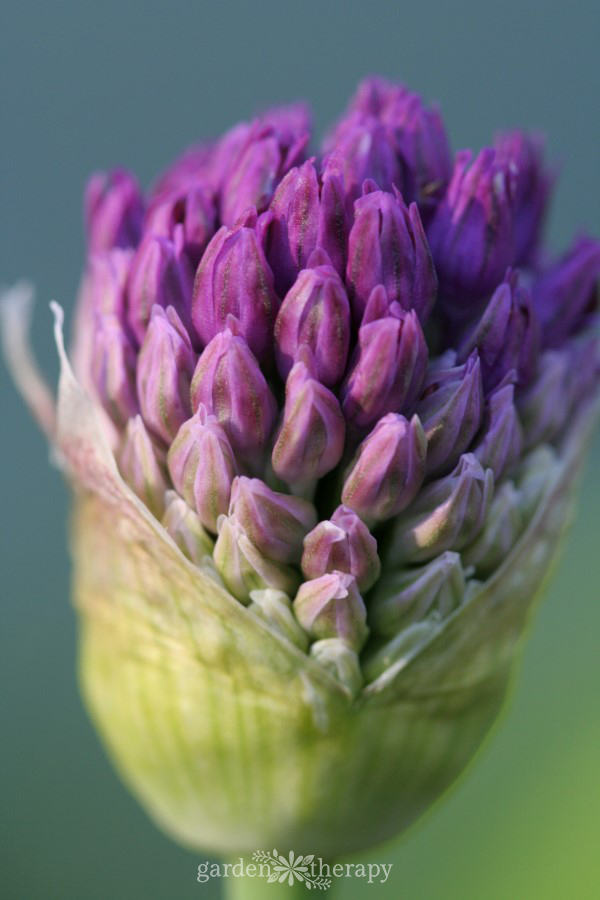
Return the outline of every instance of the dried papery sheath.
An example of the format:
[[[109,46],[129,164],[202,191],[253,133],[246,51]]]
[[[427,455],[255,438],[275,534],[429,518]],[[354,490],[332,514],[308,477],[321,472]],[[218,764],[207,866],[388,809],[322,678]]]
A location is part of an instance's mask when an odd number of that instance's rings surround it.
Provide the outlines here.
[[[61,308],[52,304],[61,370],[56,403],[34,364],[27,338],[32,289],[18,284],[2,301],[4,351],[10,370],[52,446],[53,456],[73,488],[74,599],[81,625],[79,665],[85,702],[119,772],[159,826],[187,847],[238,858],[265,846],[332,861],[380,842],[409,827],[464,772],[501,711],[536,596],[557,555],[598,411],[598,309],[599,243],[582,237],[554,262],[543,245],[543,219],[553,181],[537,138],[512,131],[476,155],[459,150],[454,165],[441,113],[403,85],[372,76],[364,81],[318,155],[308,157],[310,120],[303,105],[270,110],[186,151],[158,177],[146,198],[129,172],[92,177],[84,204],[89,246],[76,310],[72,368],[64,346]]]

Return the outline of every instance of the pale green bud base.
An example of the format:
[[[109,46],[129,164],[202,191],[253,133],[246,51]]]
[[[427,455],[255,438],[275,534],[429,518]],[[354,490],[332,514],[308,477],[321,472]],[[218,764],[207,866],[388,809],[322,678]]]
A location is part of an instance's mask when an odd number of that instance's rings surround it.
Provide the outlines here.
[[[230,600],[218,585],[187,564],[177,566],[160,545],[146,542],[128,517],[115,522],[106,503],[94,496],[79,497],[74,511],[75,598],[81,617],[80,672],[88,707],[122,776],[159,826],[188,847],[227,855],[246,854],[275,847],[281,852],[310,853],[328,859],[374,845],[408,827],[449,787],[473,757],[503,704],[515,653],[534,598],[551,565],[566,521],[587,431],[578,426],[532,522],[501,568],[445,622],[434,626],[431,635],[353,699],[330,675],[289,643],[260,626],[248,610]]]

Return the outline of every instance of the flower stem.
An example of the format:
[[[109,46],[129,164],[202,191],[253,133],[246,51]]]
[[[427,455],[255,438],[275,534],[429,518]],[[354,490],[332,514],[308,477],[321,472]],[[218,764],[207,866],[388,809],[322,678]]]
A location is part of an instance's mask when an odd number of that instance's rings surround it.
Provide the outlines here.
[[[268,883],[267,877],[261,876],[257,872],[254,876],[230,877],[222,879],[224,900],[292,900],[303,897],[307,900],[314,891],[309,892],[306,885],[294,878],[294,883],[291,887],[287,879],[282,883],[277,882]],[[244,858],[244,873],[252,860]],[[232,859],[232,863],[239,867],[240,858]]]

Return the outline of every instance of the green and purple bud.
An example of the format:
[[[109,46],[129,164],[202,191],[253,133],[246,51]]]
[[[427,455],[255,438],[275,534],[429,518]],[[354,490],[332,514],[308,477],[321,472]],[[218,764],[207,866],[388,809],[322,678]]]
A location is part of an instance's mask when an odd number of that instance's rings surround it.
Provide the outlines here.
[[[240,476],[233,481],[229,509],[229,516],[234,516],[256,548],[267,558],[279,563],[298,564],[302,555],[304,538],[315,525],[317,520],[316,512],[312,504],[303,499],[286,494],[275,492],[259,479]]]
[[[216,533],[218,516],[226,514],[229,508],[232,483],[237,474],[237,466],[234,454],[225,431],[218,422],[215,416],[208,413],[204,405],[200,404],[196,414],[181,426],[168,452],[167,461],[170,477],[176,489],[190,507],[195,510],[202,525],[212,533]]]
[[[439,358],[430,366],[421,399],[416,410],[428,441],[426,471],[429,476],[436,475],[449,471],[468,448],[479,429],[482,420],[484,404],[480,362],[476,349],[463,365],[456,365],[455,356],[452,351]]]
[[[519,279],[518,272],[509,271],[501,285],[495,291],[480,319],[459,345],[458,362],[463,364],[473,351],[477,350],[480,362],[483,387],[486,395],[501,382],[508,372],[514,369],[517,375],[517,382],[520,386],[527,385],[535,375],[539,355],[540,337],[538,320],[532,304],[530,291]]]
[[[137,361],[137,389],[141,412],[146,425],[152,433],[161,438],[167,446],[173,441],[181,425],[191,416],[190,387],[196,363],[196,357],[188,334],[173,307],[164,308],[154,305],[148,327]]]
[[[369,622],[375,634],[391,638],[406,626],[425,620],[433,612],[443,620],[463,602],[466,591],[466,578],[460,554],[448,550],[424,565],[393,571],[379,582],[369,598]]]
[[[581,237],[575,241],[572,247],[554,263],[541,272],[532,285],[534,306],[541,325],[543,346],[553,348],[558,347],[573,333],[585,324],[586,317],[598,310],[599,304],[600,264],[600,242],[591,238]]]
[[[540,358],[537,377],[528,388],[517,396],[516,405],[523,432],[523,450],[529,450],[542,442],[550,442],[559,436],[571,412],[570,401],[572,378],[571,368],[574,362],[566,349],[545,351]]]
[[[335,571],[315,579],[304,582],[298,590],[293,605],[294,612],[299,623],[313,639],[341,638],[351,647],[359,653],[368,635],[368,628],[366,624],[366,609],[355,580],[351,574]]]
[[[416,496],[424,480],[427,449],[427,440],[419,419],[415,415],[410,421],[397,413],[389,413],[380,420],[372,431],[361,443],[345,477],[342,493],[342,503],[354,510],[369,525],[392,518],[408,506]]]
[[[421,323],[425,323],[434,305],[437,293],[437,277],[417,206],[413,202],[408,209],[396,188],[393,193],[378,190],[374,183],[367,181],[363,186],[363,195],[354,203],[354,223],[350,232],[346,279],[352,303],[353,317],[356,324],[360,325],[371,293],[377,285],[384,285],[389,302],[395,301],[406,311],[415,310]]]
[[[512,262],[514,253],[513,214],[514,173],[511,166],[504,163],[493,149],[485,148],[473,161],[471,151],[465,150],[457,154],[453,174],[445,195],[440,202],[427,229],[427,235],[439,281],[441,306],[450,319],[457,322],[468,320],[498,285]]]
[[[131,418],[140,411],[136,389],[136,352],[121,320],[114,314],[95,316],[95,327],[91,352],[90,376],[97,396],[107,414],[118,429],[123,429]]]
[[[280,590],[269,588],[252,590],[250,594],[251,602],[248,609],[278,633],[304,652],[308,652],[309,640],[307,633],[302,629],[294,615],[290,598]]]
[[[349,694],[352,699],[357,696],[364,684],[364,679],[359,658],[357,651],[341,638],[325,638],[314,642],[310,647],[309,655],[314,660],[335,678]]]
[[[125,481],[158,519],[163,514],[165,503],[165,494],[168,484],[160,451],[156,446],[148,432],[140,414],[128,420],[118,455],[119,470]]]
[[[336,570],[353,575],[360,591],[367,592],[378,579],[381,571],[381,566],[377,551],[377,542],[365,524],[354,511],[342,505],[336,509],[330,520],[321,521],[304,539],[304,550],[301,563],[302,571],[306,579],[313,579]]]
[[[345,371],[350,341],[350,307],[344,284],[323,251],[316,250],[310,258],[310,267],[302,270],[282,303],[275,324],[275,354],[278,370],[282,380],[286,379],[296,360],[300,346],[305,345],[312,351],[318,379],[327,387],[334,387],[341,379]]]
[[[107,173],[97,173],[91,176],[86,187],[84,202],[84,215],[87,232],[89,252],[94,253],[101,252],[117,247],[124,248],[135,247],[140,240],[144,215],[144,201],[136,179],[131,173],[123,169],[117,169]]]
[[[208,412],[215,416],[224,429],[235,452],[240,454],[242,458],[254,457],[265,450],[277,417],[277,404],[257,361],[247,343],[237,320],[228,315],[224,330],[215,335],[201,355],[194,373],[191,386],[191,397],[192,407],[195,412],[202,403]]]
[[[520,457],[523,445],[522,429],[514,401],[515,388],[510,376],[515,373],[510,373],[488,397],[485,404],[482,424],[478,439],[473,449],[473,453],[484,469],[492,469],[496,483],[516,465]]]
[[[333,469],[339,463],[344,449],[345,423],[337,397],[317,379],[317,368],[309,348],[303,344],[298,351],[298,360],[292,369],[286,381],[285,401],[282,423],[276,438],[272,454],[272,466],[276,475],[300,493],[311,492],[315,482]]]
[[[492,470],[484,470],[473,454],[464,454],[451,474],[426,485],[409,508],[397,518],[394,524],[387,559],[395,564],[427,562],[446,551],[460,551],[473,541],[485,522],[493,494],[494,478]]]
[[[207,344],[225,328],[228,316],[232,315],[238,320],[240,329],[254,355],[261,362],[272,353],[273,328],[280,302],[275,292],[272,273],[266,260],[256,229],[256,212],[252,209],[246,212],[231,229],[221,228],[210,242],[198,268],[194,284],[192,303],[192,319],[195,330],[203,343]]]
[[[161,523],[167,532],[187,558],[197,565],[202,565],[207,556],[212,562],[212,555],[214,547],[213,541],[204,528],[196,512],[174,491],[167,491],[165,495],[165,510],[161,519]]]
[[[521,494],[512,481],[505,481],[495,493],[490,505],[489,512],[482,530],[473,543],[462,551],[463,564],[467,567],[473,567],[477,578],[483,579],[491,576],[508,554],[519,538],[526,524]]]
[[[177,243],[167,237],[153,234],[146,235],[139,246],[132,262],[127,285],[127,322],[140,346],[143,342],[154,305],[165,308],[172,306],[189,332],[191,321],[190,311],[193,280],[193,271],[188,260],[182,257],[180,242],[181,236],[178,231],[175,236]]]
[[[215,232],[216,218],[216,211],[213,193],[206,184],[192,182],[184,188],[160,192],[153,200],[147,211],[144,226],[145,233],[164,237],[174,241],[177,231],[181,230],[183,245],[192,262],[197,265],[209,241]]]
[[[406,312],[396,303],[390,304],[383,286],[378,286],[371,293],[358,334],[358,345],[351,360],[349,371],[342,384],[340,391],[342,409],[347,422],[358,433],[370,428],[378,419],[390,412],[412,412],[422,391],[427,369],[428,349],[422,329],[415,311]]]

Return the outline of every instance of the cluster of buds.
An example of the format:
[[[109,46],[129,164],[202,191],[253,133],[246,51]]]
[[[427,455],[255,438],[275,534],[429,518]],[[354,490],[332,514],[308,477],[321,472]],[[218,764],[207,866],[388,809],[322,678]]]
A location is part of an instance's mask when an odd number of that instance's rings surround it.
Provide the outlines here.
[[[145,200],[132,176],[121,171],[92,178],[86,197],[89,258],[82,290],[75,353],[80,377],[107,414],[122,476],[156,516],[177,524],[179,544],[193,560],[201,547],[229,592],[246,605],[258,590],[283,593],[308,642],[336,638],[358,655],[390,637],[390,623],[414,622],[416,613],[448,615],[456,604],[445,599],[458,579],[491,575],[525,527],[513,478],[524,453],[557,438],[583,398],[597,384],[598,362],[592,324],[600,262],[600,244],[581,238],[567,255],[542,269],[539,264],[542,220],[553,178],[545,167],[539,138],[507,133],[473,158],[469,150],[459,152],[453,165],[441,116],[405,88],[372,77],[360,85],[346,115],[329,134],[323,157],[307,156],[309,119],[302,107],[275,110],[176,161]],[[377,587],[383,563],[387,587]],[[570,364],[584,352],[587,366]]]
[[[256,847],[255,831],[237,831],[206,786],[239,769],[232,717],[243,727],[253,772],[238,783],[258,797],[272,781],[287,800],[272,804],[274,818],[289,813],[286,836],[312,820],[332,854],[356,845],[337,838],[349,793],[362,816],[356,847],[396,829],[398,804],[416,815],[415,782],[443,788],[463,766],[495,714],[487,687],[488,712],[454,741],[449,716],[427,707],[424,730],[432,735],[431,754],[410,743],[421,697],[436,697],[441,683],[459,705],[477,683],[489,685],[510,655],[524,615],[516,599],[533,591],[566,512],[559,500],[571,484],[565,442],[597,391],[600,369],[597,334],[600,242],[584,236],[554,262],[541,250],[542,226],[554,177],[545,165],[541,140],[520,132],[505,133],[476,155],[465,149],[452,156],[441,115],[401,85],[369,77],[325,141],[322,154],[310,155],[308,114],[302,105],[273,110],[182,156],[144,197],[134,177],[122,171],[92,177],[84,202],[89,254],[79,297],[72,360],[86,400],[78,396],[64,355],[56,442],[75,475],[106,509],[126,508],[124,539],[81,524],[82,534],[94,532],[107,555],[123,544],[141,564],[116,566],[114,600],[126,618],[136,609],[166,654],[165,706],[186,721],[157,750],[175,767],[176,743],[193,747],[202,812],[176,806],[149,756],[144,770],[121,737],[107,672],[121,670],[127,651],[105,664],[106,637],[89,651],[90,700],[139,792],[177,835],[216,848]],[[390,782],[381,774],[377,803],[361,793],[372,754],[385,759],[406,761],[406,772]],[[184,716],[193,699],[215,719],[219,740]],[[313,794],[287,767],[311,745],[320,763],[300,758],[297,771],[314,773]],[[86,560],[84,581],[88,592],[107,593],[106,576]],[[90,423],[89,403],[109,451],[104,457],[79,420]],[[270,814],[247,795],[244,822],[268,822]],[[194,663],[203,672],[178,691],[171,685]],[[349,786],[328,805],[321,796],[329,783]],[[507,607],[499,624],[493,624],[500,584]],[[145,715],[142,709],[121,719],[122,732]],[[396,677],[408,667],[400,706]],[[390,718],[377,718],[378,703],[390,707]],[[432,771],[414,778],[424,758]],[[133,741],[144,759],[142,731]],[[143,694],[135,683],[125,696]],[[261,722],[269,714],[268,739]]]

